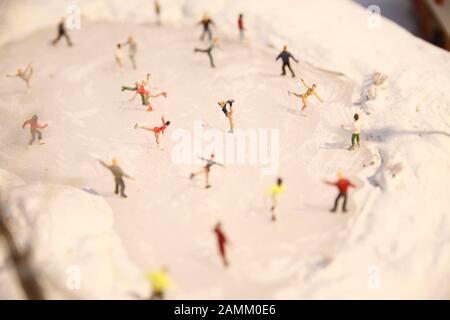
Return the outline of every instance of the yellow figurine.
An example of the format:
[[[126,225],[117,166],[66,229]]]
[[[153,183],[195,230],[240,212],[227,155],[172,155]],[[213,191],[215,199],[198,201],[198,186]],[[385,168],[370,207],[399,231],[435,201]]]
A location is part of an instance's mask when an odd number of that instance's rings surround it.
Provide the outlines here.
[[[151,300],[164,300],[166,290],[173,287],[173,285],[168,273],[169,269],[165,266],[158,270],[154,271],[146,274],[146,278],[150,283],[152,287],[152,293],[150,297]]]
[[[306,92],[302,94],[289,91],[287,92],[302,99],[303,105],[302,109],[302,113],[305,117],[307,115],[305,111],[307,109],[308,105],[307,100],[309,97],[314,95],[319,101],[323,103],[324,102],[321,98],[316,92],[317,85],[315,83],[311,86],[307,85],[303,79],[301,79],[302,84],[307,88]]]
[[[279,197],[286,191],[286,187],[283,183],[283,180],[280,178],[278,178],[276,184],[273,185],[270,190],[270,195],[272,199],[272,205],[271,209],[272,217],[272,221],[275,222],[277,218],[276,215],[276,211],[278,207],[279,203]]]

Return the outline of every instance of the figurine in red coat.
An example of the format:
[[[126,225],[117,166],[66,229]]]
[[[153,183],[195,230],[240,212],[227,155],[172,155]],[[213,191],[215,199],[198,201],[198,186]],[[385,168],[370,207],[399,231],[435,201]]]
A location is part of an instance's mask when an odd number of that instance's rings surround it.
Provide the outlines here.
[[[240,14],[238,20],[238,27],[240,35],[240,37],[241,41],[245,40],[245,29],[246,31],[244,24],[244,18],[243,14]]]
[[[325,181],[325,183],[329,184],[337,187],[339,191],[338,195],[335,200],[334,208],[330,210],[332,211],[330,212],[336,212],[339,202],[339,201],[342,197],[344,200],[342,208],[343,212],[346,213],[347,211],[347,201],[348,197],[347,193],[349,188],[354,187],[352,188],[356,188],[356,186],[349,181],[350,180],[345,179],[343,172],[339,172],[338,175],[338,181],[334,182]]]
[[[45,143],[42,138],[42,134],[40,130],[38,129],[45,129],[48,125],[49,124],[41,125],[38,122],[38,117],[37,115],[33,115],[33,117],[23,123],[22,128],[25,128],[26,124],[30,126],[31,140],[29,141],[29,145],[32,145],[35,140],[37,135],[39,143],[39,144],[43,144]]]
[[[220,222],[218,222],[214,229],[214,232],[217,238],[218,243],[219,253],[222,259],[223,263],[225,267],[228,267],[228,261],[226,255],[226,246],[228,241],[222,229],[222,226]]]

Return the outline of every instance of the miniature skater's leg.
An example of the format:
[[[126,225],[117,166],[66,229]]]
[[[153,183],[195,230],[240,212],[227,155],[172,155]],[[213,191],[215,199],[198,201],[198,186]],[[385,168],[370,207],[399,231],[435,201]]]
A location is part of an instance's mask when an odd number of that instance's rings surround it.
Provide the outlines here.
[[[191,173],[190,178],[191,179],[193,179],[195,176],[200,175],[205,173],[205,171],[203,168],[199,171],[194,173]]]
[[[358,149],[360,146],[360,134],[357,134],[356,141],[357,141]]]
[[[59,41],[63,35],[61,34],[63,33],[58,33],[58,36],[52,41],[52,45],[56,45]]]
[[[160,147],[159,133],[155,132],[154,132],[156,143],[158,147],[159,149]]]
[[[139,93],[139,94],[141,98],[142,105],[146,106],[145,105],[147,104],[146,101],[145,95],[141,93]]]
[[[225,267],[228,267],[228,262],[226,256],[225,249],[224,245],[219,245],[219,249],[221,258]]]
[[[289,62],[287,65],[287,66],[289,69],[292,75],[292,77],[295,77],[295,75],[294,71],[293,71],[291,66]]]
[[[68,46],[72,46],[73,45],[70,38],[67,33],[65,33],[63,34],[65,38],[68,45]]]
[[[124,90],[131,91],[137,91],[137,87],[133,87],[123,86],[121,87],[121,91],[126,91]]]
[[[211,51],[207,51],[209,57],[210,63],[212,68],[215,68],[214,60],[212,55]]]
[[[116,195],[119,194],[119,179],[117,178],[115,178],[115,190],[114,192]]]
[[[120,195],[124,198],[126,198],[127,197],[125,193],[125,184],[123,179],[121,178],[119,179],[119,183]]]
[[[122,63],[121,59],[117,58],[116,59],[116,63],[120,70],[122,67]]]
[[[34,142],[36,138],[36,133],[37,132],[33,131],[31,133],[31,140],[29,141],[29,145],[32,145]]]
[[[331,212],[336,212],[340,198],[344,195],[341,193],[339,193],[335,200],[334,207],[335,208],[331,209]]]
[[[207,169],[206,168],[204,172],[205,176],[205,188],[207,189],[211,187],[211,185],[209,183],[209,170]]]
[[[282,66],[282,74],[280,75],[285,76],[286,74],[286,63],[283,63]]]
[[[153,291],[151,296],[150,299],[151,300],[162,300],[164,299],[164,295],[163,292],[158,290],[159,291]]]
[[[307,101],[307,99],[303,94],[302,97],[301,96],[303,104],[302,111],[303,114],[306,114],[306,112],[305,112],[308,106]]]
[[[41,144],[43,144],[42,135],[41,131],[37,130],[36,131],[38,138],[38,142]]]
[[[33,73],[33,68],[34,67],[30,66],[29,72],[27,76],[25,81],[28,89],[30,88],[31,84],[31,80]]]
[[[134,69],[138,68],[136,67],[136,63],[135,59],[133,55],[131,55],[129,56],[132,63]]]
[[[355,145],[356,139],[356,135],[354,134],[352,134],[351,141],[351,147],[353,148]]]
[[[344,197],[343,205],[342,209],[345,214],[347,211],[347,200],[348,198],[347,193],[343,193],[343,199]]]
[[[227,119],[228,117],[228,121],[230,124],[230,132],[233,133],[234,131],[234,125],[233,112],[228,112]]]
[[[272,216],[272,221],[276,221],[276,212],[278,205],[278,198],[274,195],[273,194],[272,199],[273,204],[271,208]]]

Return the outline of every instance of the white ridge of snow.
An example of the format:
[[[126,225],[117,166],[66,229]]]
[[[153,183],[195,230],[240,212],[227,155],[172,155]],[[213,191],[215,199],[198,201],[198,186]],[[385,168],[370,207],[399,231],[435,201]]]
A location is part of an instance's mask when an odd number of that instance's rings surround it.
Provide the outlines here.
[[[276,6],[267,1],[207,0],[167,0],[163,14],[171,23],[184,26],[183,32],[171,25],[160,29],[123,23],[150,21],[152,14],[147,1],[98,1],[80,2],[85,21],[107,20],[115,23],[108,25],[83,24],[82,29],[71,31],[77,47],[66,49],[62,43],[52,52],[43,44],[54,36],[54,26],[68,2],[50,1],[31,17],[23,19],[36,2],[23,0],[5,6],[0,43],[23,39],[0,50],[0,73],[6,73],[34,58],[37,66],[46,66],[36,73],[35,86],[28,95],[23,95],[23,83],[0,80],[2,123],[2,146],[0,166],[29,179],[63,183],[102,190],[110,188],[108,175],[86,158],[86,154],[100,154],[104,159],[119,153],[123,167],[143,180],[128,184],[135,210],[130,210],[129,203],[105,195],[117,215],[116,227],[131,258],[143,270],[168,262],[178,285],[172,297],[198,298],[448,298],[450,291],[450,244],[448,211],[450,204],[447,191],[449,136],[450,94],[444,84],[449,83],[450,54],[414,37],[388,20],[382,19],[381,30],[368,30],[365,9],[347,0],[292,1],[279,0]],[[281,173],[289,180],[282,216],[287,220],[274,227],[266,222],[263,194],[271,179],[257,178],[256,169],[218,171],[213,174],[214,191],[205,199],[203,191],[182,180],[192,168],[172,167],[168,156],[148,148],[145,134],[134,135],[127,130],[136,117],[145,117],[149,123],[157,122],[161,113],[171,116],[178,127],[189,129],[193,120],[200,118],[215,127],[224,127],[223,121],[212,108],[216,100],[231,93],[239,95],[243,115],[237,121],[244,127],[282,127]],[[297,102],[282,95],[289,88],[299,88],[296,84],[278,78],[278,65],[271,64],[277,51],[262,46],[280,48],[285,42],[302,63],[293,67],[307,80],[317,82],[326,102],[324,106],[313,103],[307,121],[289,112]],[[168,87],[170,99],[156,101],[157,114],[140,116],[115,88],[141,78],[148,69],[157,77],[158,87]],[[326,210],[335,193],[319,181],[332,175],[340,168],[358,176],[361,187],[352,200],[353,213],[347,218],[327,215]],[[206,9],[216,21],[225,51],[217,56],[219,69],[211,73],[203,56],[190,56],[200,31],[192,26]],[[130,34],[138,34],[141,70],[120,75],[112,69],[113,43]],[[25,153],[25,135],[17,137],[17,128],[22,120],[36,111],[50,123],[45,153],[35,147]],[[234,266],[225,275],[218,264],[210,228],[220,216],[235,243],[231,260]],[[364,115],[363,141],[367,148],[357,156],[337,149],[348,143],[348,135],[340,130],[340,124],[349,122],[355,110]],[[362,84],[374,70],[389,76],[375,101],[357,105]],[[246,13],[250,44],[245,50],[234,43],[236,17],[239,12]],[[97,53],[86,62],[80,58],[94,47]],[[29,47],[46,54],[38,59],[29,54]],[[349,81],[318,69],[344,73]],[[70,88],[83,88],[84,96],[75,95]],[[41,28],[52,26],[28,38],[24,37]],[[97,92],[109,92],[107,96],[96,97]],[[361,171],[362,164],[374,163]],[[186,109],[198,104],[201,109]]]
[[[147,285],[142,276],[128,260],[123,250],[122,245],[113,228],[113,214],[107,203],[102,198],[69,186],[51,185],[39,183],[24,184],[18,178],[6,189],[3,183],[6,179],[11,180],[12,175],[2,170],[0,177],[3,191],[8,193],[8,198],[1,201],[2,211],[21,249],[28,249],[31,245],[32,259],[32,267],[42,284],[47,298],[124,299],[135,298],[132,294],[143,295],[147,294]],[[0,299],[19,299],[23,297],[15,282],[15,276],[5,255],[4,250],[0,250],[3,257],[0,261]]]

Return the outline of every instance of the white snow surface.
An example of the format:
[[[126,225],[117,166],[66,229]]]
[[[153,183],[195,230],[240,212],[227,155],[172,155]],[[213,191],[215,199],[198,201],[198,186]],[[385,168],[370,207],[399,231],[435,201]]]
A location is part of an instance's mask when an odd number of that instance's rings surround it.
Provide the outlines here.
[[[19,0],[0,2],[0,74],[9,73],[33,60],[36,70],[32,88],[27,94],[19,80],[1,79],[0,167],[20,176],[31,185],[12,187],[24,202],[37,200],[53,190],[52,184],[64,184],[72,187],[56,187],[64,202],[65,192],[76,194],[87,207],[101,197],[72,190],[84,188],[98,191],[113,209],[115,217],[114,227],[132,261],[142,273],[163,264],[169,265],[176,286],[169,293],[170,298],[308,298],[448,298],[450,293],[450,229],[448,188],[449,164],[450,54],[416,38],[390,21],[383,19],[380,30],[368,30],[366,11],[348,0],[289,1],[233,0],[163,0],[163,17],[168,23],[161,28],[147,23],[153,19],[150,1],[79,1],[83,16],[82,29],[70,31],[76,46],[69,49],[61,42],[56,50],[47,44],[55,35],[54,25],[72,1],[44,1]],[[171,131],[177,128],[192,130],[192,122],[199,119],[225,131],[226,123],[216,107],[216,100],[230,96],[237,98],[236,122],[242,128],[280,128],[280,175],[285,177],[288,189],[282,200],[280,219],[275,225],[268,221],[268,204],[263,195],[275,177],[261,177],[255,166],[232,166],[212,171],[213,188],[205,193],[199,181],[192,184],[186,176],[198,166],[177,166],[170,161]],[[286,96],[287,89],[298,89],[298,82],[278,77],[280,67],[272,61],[284,43],[302,62],[293,68],[308,82],[316,82],[326,104],[311,103],[307,119],[298,115],[298,101]],[[206,9],[215,20],[224,51],[217,54],[218,70],[209,70],[205,57],[192,55],[200,30],[192,25]],[[117,88],[141,78],[148,70],[152,73],[156,85],[169,91],[168,99],[154,99],[155,112],[146,114],[137,102],[132,103]],[[352,196],[350,215],[329,215],[328,210],[336,191],[320,182],[324,178],[332,178],[337,170],[343,170],[360,186]],[[127,182],[128,200],[116,199],[111,192],[111,177],[96,162],[95,158],[109,159],[117,155],[122,167],[137,180]],[[115,70],[113,63],[114,43],[125,40],[130,33],[135,35],[139,45],[139,70],[133,72],[128,63],[124,74]],[[218,219],[222,220],[233,245],[231,249],[231,268],[225,271],[220,265],[211,228]],[[174,123],[163,140],[166,150],[162,152],[153,148],[153,136],[131,129],[135,121],[156,126],[162,113]],[[363,148],[353,154],[343,149],[350,137],[339,126],[350,123],[354,111],[364,117]],[[50,126],[44,132],[46,145],[27,148],[28,131],[20,131],[21,122],[35,113]],[[390,76],[375,101],[359,104],[363,84],[374,70]],[[84,297],[120,297],[124,291],[105,281],[101,287],[86,286],[80,294]],[[250,41],[247,45],[237,43],[236,15],[245,12]],[[65,266],[59,251],[52,251],[56,269]],[[79,213],[73,207],[58,211],[68,217]],[[79,220],[79,235],[90,230]],[[95,277],[97,269],[91,268],[87,277]],[[53,247],[43,245],[43,255]]]

